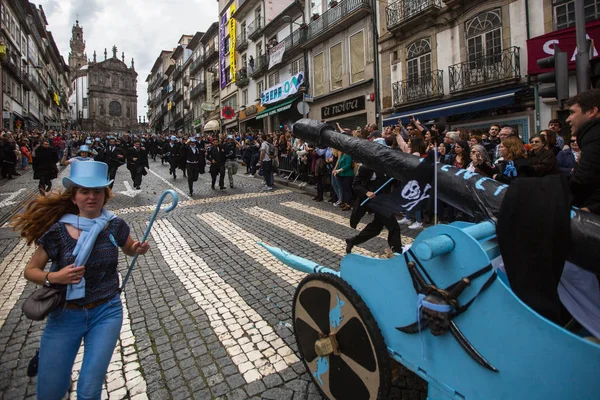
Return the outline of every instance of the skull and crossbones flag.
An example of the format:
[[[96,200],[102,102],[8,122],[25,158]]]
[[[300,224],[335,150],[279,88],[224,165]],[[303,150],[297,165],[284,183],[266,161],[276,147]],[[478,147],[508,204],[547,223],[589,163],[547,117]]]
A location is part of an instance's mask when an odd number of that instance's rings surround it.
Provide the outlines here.
[[[432,186],[434,174],[434,153],[430,152],[426,158],[422,159],[418,167],[406,173],[406,180],[400,188],[394,190],[390,193],[380,194],[366,203],[367,207],[374,212],[386,217],[409,211],[415,211],[423,209],[433,195],[433,190]]]

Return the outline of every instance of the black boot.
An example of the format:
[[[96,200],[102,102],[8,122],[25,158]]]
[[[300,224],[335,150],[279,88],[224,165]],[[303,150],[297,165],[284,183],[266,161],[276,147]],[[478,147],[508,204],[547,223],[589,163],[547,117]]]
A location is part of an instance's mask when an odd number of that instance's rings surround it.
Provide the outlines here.
[[[345,239],[346,245],[346,254],[350,254],[354,245],[352,243],[350,239]]]

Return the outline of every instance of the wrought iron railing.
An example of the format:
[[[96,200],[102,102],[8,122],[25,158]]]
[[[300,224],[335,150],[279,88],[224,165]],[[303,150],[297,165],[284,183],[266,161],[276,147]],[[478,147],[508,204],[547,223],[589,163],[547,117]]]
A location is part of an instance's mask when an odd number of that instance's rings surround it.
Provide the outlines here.
[[[174,93],[173,97],[173,101],[177,101],[183,97],[183,94],[182,89],[177,89]]]
[[[311,40],[316,37],[324,33],[337,24],[344,18],[361,8],[367,8],[371,9],[372,0],[342,0],[335,6],[331,8],[316,18],[313,16],[313,21],[309,24],[308,29],[307,40]]]
[[[248,40],[246,32],[247,31],[243,31],[237,36],[236,41],[236,50],[240,51],[243,50],[248,47]]]
[[[247,67],[244,67],[237,71],[236,76],[236,81],[235,83],[237,87],[243,87],[249,84],[250,79],[248,75]]]
[[[386,22],[388,30],[393,28],[411,18],[430,9],[441,9],[442,5],[440,0],[400,0],[386,7]]]
[[[266,71],[268,67],[269,61],[267,54],[262,54],[258,56],[257,56],[255,60],[254,67],[250,66],[249,65],[251,76],[254,78],[261,76]]]
[[[173,79],[177,80],[181,75],[183,71],[182,65],[177,65],[173,73]]]
[[[443,80],[443,70],[435,70],[415,78],[404,80],[392,84],[393,106],[399,106],[402,104],[444,95]]]
[[[520,47],[510,47],[499,52],[494,52],[478,57],[467,55],[468,61],[453,65],[448,67],[450,93],[486,84],[509,79],[516,79],[521,77],[520,70]]]
[[[201,66],[204,60],[204,56],[200,56],[190,64],[190,73],[194,74],[195,73],[196,73]]]
[[[209,46],[204,55],[203,61],[207,62],[215,56],[218,55],[218,49],[216,45],[214,44],[210,46]]]
[[[284,57],[291,55],[295,50],[299,49],[301,44],[302,44],[307,40],[308,32],[306,29],[298,29],[290,35],[283,39],[283,42],[285,42],[285,46]]]
[[[190,78],[189,75],[184,75],[183,79],[183,83],[185,87],[189,86],[190,82]]]
[[[265,26],[264,17],[260,17],[252,21],[247,27],[247,35],[250,40],[254,40],[262,30]]]
[[[197,97],[201,94],[205,92],[206,86],[205,82],[200,82],[191,90],[190,94],[190,98],[192,99]]]

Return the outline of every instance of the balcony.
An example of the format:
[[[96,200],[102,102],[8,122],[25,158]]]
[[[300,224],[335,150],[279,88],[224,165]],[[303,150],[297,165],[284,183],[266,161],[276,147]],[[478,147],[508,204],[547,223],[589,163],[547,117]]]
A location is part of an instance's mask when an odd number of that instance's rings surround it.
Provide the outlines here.
[[[269,60],[268,61],[268,56],[266,54],[262,54],[257,57],[255,61],[254,69],[250,68],[251,70],[251,77],[255,79],[261,76],[265,73],[268,68]]]
[[[261,18],[256,19],[249,24],[248,23],[247,30],[247,34],[249,39],[253,41],[259,37],[265,25],[264,17],[259,17]]]
[[[12,51],[9,51],[2,63],[3,68],[7,69],[19,83],[22,83],[23,81],[22,73],[20,68],[17,64],[16,60],[12,57],[11,56]]]
[[[32,80],[31,81],[29,74],[25,71],[27,70],[23,70],[22,77],[23,75],[23,87],[25,91],[30,91],[34,88]]]
[[[159,73],[150,84],[150,90],[152,91],[156,89],[160,84],[163,80],[163,74],[161,73]]]
[[[247,69],[246,67],[243,68],[237,71],[236,76],[236,80],[235,85],[240,88],[248,85],[250,80]]]
[[[173,101],[176,102],[180,100],[183,96],[183,94],[182,89],[176,89],[178,90],[174,91],[173,97]]]
[[[283,41],[285,44],[285,49],[283,57],[283,60],[287,60],[297,54],[302,50],[302,44],[307,40],[308,30],[306,29],[298,29],[290,35],[283,39]]]
[[[398,107],[413,102],[429,100],[443,97],[444,93],[443,82],[443,70],[436,70],[422,75],[415,79],[409,79],[393,83],[392,88],[393,106]]]
[[[178,79],[182,74],[183,70],[182,65],[177,65],[173,73],[173,78],[174,80],[178,80]]]
[[[442,7],[441,0],[400,0],[386,7],[386,19],[387,29],[394,34],[403,32],[426,25],[434,18],[438,15]]]
[[[247,35],[245,31],[243,31],[237,36],[236,41],[236,50],[241,52],[241,51],[245,50],[248,46],[248,40]]]
[[[353,24],[372,12],[371,0],[342,0],[335,6],[331,8],[315,19],[308,25],[308,30],[306,40],[303,45],[304,49],[312,47],[318,42],[323,40],[325,34],[329,37],[346,29]]]
[[[487,55],[473,56],[468,56],[468,61],[453,65],[448,67],[450,93],[476,88],[481,88],[487,86],[495,86],[499,83],[505,81],[516,81],[521,78],[520,71],[520,47],[511,47],[498,52],[492,53]]]
[[[209,47],[204,55],[203,62],[206,63],[210,63],[217,55],[218,57],[218,48],[216,44],[214,44],[210,46]]]
[[[183,114],[180,112],[176,112],[176,111],[172,113],[172,119],[170,119],[174,122],[181,120],[183,118]]]
[[[206,86],[205,82],[200,82],[191,90],[190,95],[190,99],[194,99],[198,97],[200,95],[204,93],[205,93],[206,87]]]
[[[191,109],[190,108],[190,101],[189,99],[185,99],[184,101],[183,108],[187,110]]]
[[[190,74],[194,74],[199,70],[203,63],[204,59],[204,57],[202,56],[200,56],[190,64]]]
[[[183,79],[183,85],[186,87],[188,87],[190,83],[190,79],[189,75],[185,75]]]

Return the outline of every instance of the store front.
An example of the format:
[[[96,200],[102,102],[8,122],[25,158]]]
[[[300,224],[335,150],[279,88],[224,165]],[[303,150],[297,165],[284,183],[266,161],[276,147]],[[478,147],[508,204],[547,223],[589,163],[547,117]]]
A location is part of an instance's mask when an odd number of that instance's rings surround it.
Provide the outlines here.
[[[247,107],[239,112],[240,124],[240,132],[245,133],[250,131],[255,132],[260,131],[264,131],[264,119],[257,119],[256,116],[266,108],[260,104],[255,104]]]
[[[335,126],[338,122],[342,128],[355,129],[359,127],[363,128],[368,123],[376,123],[375,101],[366,101],[372,91],[372,85],[367,86],[364,85],[346,89],[316,98],[310,106],[309,118],[324,121]]]
[[[301,72],[267,89],[261,93],[261,104],[267,108],[257,114],[256,120],[265,120],[265,131],[270,132],[283,129],[284,126],[295,122],[302,117],[297,108],[297,104],[302,98],[301,94],[304,87],[304,72]]]

